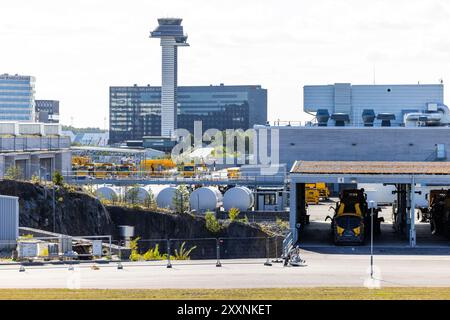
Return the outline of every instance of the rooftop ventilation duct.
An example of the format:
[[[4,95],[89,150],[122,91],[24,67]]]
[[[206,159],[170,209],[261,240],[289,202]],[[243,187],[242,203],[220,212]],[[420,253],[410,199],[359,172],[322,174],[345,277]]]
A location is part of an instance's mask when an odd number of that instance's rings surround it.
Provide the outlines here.
[[[327,126],[330,115],[328,111],[328,109],[318,109],[316,113],[316,117],[318,124],[318,126],[325,127],[323,126]]]
[[[335,121],[335,126],[345,126],[345,123],[350,121],[349,115],[346,113],[334,113],[333,115],[332,113],[331,119]]]
[[[365,127],[373,127],[374,123],[374,121],[376,117],[375,113],[373,109],[364,109],[362,113],[362,117],[364,124]]]
[[[384,127],[390,127],[391,125],[391,121],[396,119],[395,115],[391,113],[380,113],[377,115],[377,119],[382,121],[381,126]]]
[[[450,112],[448,107],[442,104],[429,104],[426,111],[410,112],[405,114],[403,119],[405,126],[439,126],[446,125],[450,124]]]

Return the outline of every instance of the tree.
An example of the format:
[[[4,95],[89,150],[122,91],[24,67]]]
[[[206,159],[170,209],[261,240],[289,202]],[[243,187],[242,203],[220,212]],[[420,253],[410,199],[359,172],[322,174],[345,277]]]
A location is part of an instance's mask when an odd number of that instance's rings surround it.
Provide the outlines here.
[[[144,202],[144,206],[148,208],[149,209],[154,208],[156,207],[156,203],[154,195],[152,191],[150,190],[149,189],[149,194],[145,197]]]
[[[174,197],[172,201],[176,212],[179,213],[184,213],[189,211],[189,192],[186,186],[184,185],[179,185],[175,191]]]
[[[10,166],[6,171],[5,175],[4,176],[5,179],[14,180],[20,180],[22,177],[23,179],[23,173],[20,167],[16,166]]]
[[[62,174],[58,171],[55,171],[53,175],[52,180],[55,185],[62,186],[63,184],[64,178]]]
[[[138,202],[139,190],[138,186],[136,185],[135,185],[126,192],[126,201],[134,205]]]

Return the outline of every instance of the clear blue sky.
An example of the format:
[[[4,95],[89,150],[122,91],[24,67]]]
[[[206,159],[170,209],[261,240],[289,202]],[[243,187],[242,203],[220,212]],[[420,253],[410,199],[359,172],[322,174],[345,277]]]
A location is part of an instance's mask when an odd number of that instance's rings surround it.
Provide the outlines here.
[[[450,80],[450,0],[308,0],[258,0],[232,0],[222,1],[200,0],[79,0],[75,1],[47,0],[13,0],[0,3],[0,73],[36,75],[36,99],[57,99],[61,101],[61,118],[63,123],[79,126],[104,126],[104,118],[108,118],[108,89],[110,85],[160,85],[161,70],[159,40],[148,38],[149,32],[156,26],[158,17],[176,16],[184,19],[183,24],[189,36],[191,47],[179,49],[179,85],[238,84],[260,84],[269,90],[269,119],[305,120],[309,117],[302,113],[302,86],[308,84],[325,84],[337,82],[373,83],[373,70],[375,65],[377,83],[438,83],[439,79]],[[446,102],[450,98],[446,89]]]

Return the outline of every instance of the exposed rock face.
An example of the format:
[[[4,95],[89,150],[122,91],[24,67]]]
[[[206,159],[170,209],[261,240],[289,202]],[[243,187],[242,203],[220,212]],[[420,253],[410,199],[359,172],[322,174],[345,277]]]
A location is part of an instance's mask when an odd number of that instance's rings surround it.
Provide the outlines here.
[[[114,229],[113,223],[108,212],[101,203],[95,198],[81,191],[68,191],[61,187],[55,187],[55,222],[56,232],[75,236],[100,235],[105,235],[112,234]],[[53,189],[45,186],[28,182],[4,180],[0,182],[0,194],[19,197],[20,212],[19,219],[20,226],[36,228],[49,231],[53,231]]]
[[[193,216],[189,214],[170,214],[146,211],[113,206],[106,207],[110,213],[112,219],[116,225],[129,225],[135,227],[135,236],[143,239],[181,239],[171,241],[171,245],[172,249],[179,248],[184,241],[187,247],[197,246],[197,249],[193,251],[191,256],[195,259],[202,258],[215,259],[217,255],[216,239],[221,239],[220,244],[220,256],[223,258],[243,258],[266,257],[266,238],[270,238],[268,244],[271,258],[281,254],[282,237],[273,238],[258,227],[238,222],[226,223],[223,229],[218,233],[212,233],[206,227],[205,219],[202,217]],[[163,252],[167,249],[167,245],[166,241],[149,242],[143,241],[137,243],[142,251],[155,246],[158,242],[160,248]],[[118,230],[115,236],[116,240],[119,237]],[[187,240],[189,239],[199,239],[197,240]]]

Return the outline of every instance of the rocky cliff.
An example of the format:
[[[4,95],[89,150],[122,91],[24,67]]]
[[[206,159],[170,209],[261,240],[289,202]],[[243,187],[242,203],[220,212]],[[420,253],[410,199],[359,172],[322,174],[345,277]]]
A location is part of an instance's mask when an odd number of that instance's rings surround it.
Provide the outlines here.
[[[55,203],[55,232],[76,236],[89,235],[99,235],[112,234],[114,231],[114,225],[108,212],[100,201],[78,189],[72,190],[67,190],[61,187],[55,186],[55,196],[53,199],[53,188],[46,186],[28,182],[4,180],[0,182],[0,194],[19,197],[20,212],[19,219],[20,226],[41,229],[48,231],[53,231],[53,203]]]

